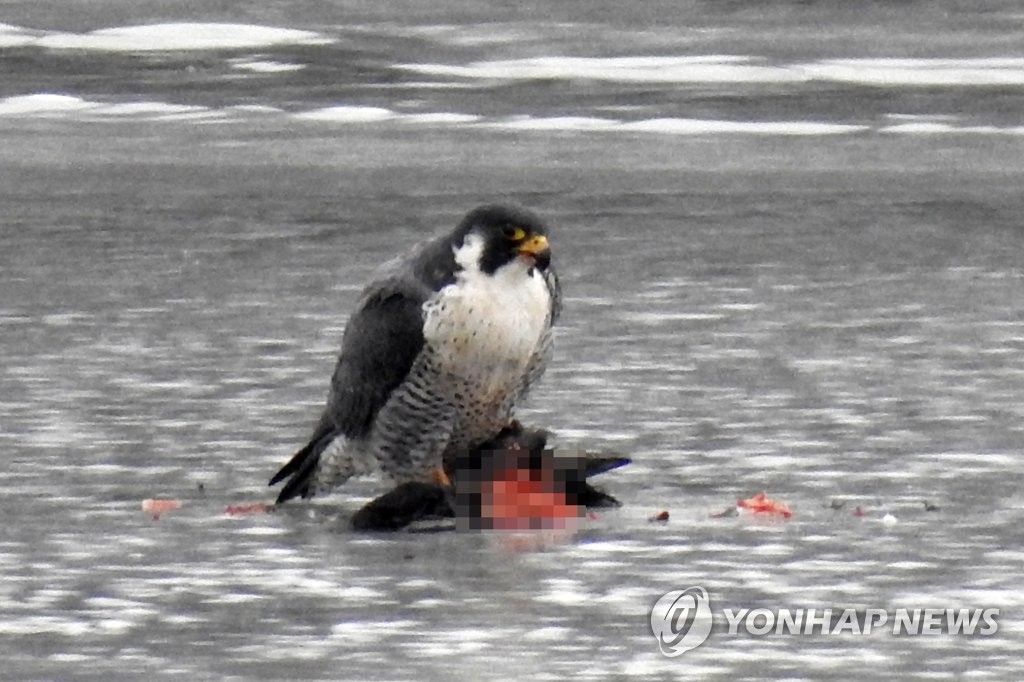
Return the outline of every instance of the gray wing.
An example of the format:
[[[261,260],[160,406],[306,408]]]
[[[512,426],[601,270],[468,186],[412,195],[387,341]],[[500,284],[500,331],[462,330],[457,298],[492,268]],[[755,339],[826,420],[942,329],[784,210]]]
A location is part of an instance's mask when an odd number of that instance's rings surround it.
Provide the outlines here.
[[[556,323],[562,311],[562,297],[560,281],[555,268],[552,263],[543,274],[549,291],[551,295],[551,305],[548,328]]]
[[[332,378],[327,404],[312,437],[270,481],[270,486],[288,479],[278,498],[278,503],[297,496],[310,497],[321,454],[335,438],[360,439],[368,435],[380,410],[398,386],[404,382],[424,346],[422,305],[435,291],[454,278],[454,260],[448,240],[439,238],[416,247],[406,256],[388,263],[378,271],[378,276],[364,291],[345,328],[341,351]]]

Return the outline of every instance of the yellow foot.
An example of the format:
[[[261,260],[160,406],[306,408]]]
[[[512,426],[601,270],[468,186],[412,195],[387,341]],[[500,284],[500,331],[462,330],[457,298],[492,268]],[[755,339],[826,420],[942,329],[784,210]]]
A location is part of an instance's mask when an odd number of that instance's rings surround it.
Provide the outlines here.
[[[429,479],[432,483],[446,487],[451,486],[451,482],[449,478],[442,467],[437,467],[430,472]]]

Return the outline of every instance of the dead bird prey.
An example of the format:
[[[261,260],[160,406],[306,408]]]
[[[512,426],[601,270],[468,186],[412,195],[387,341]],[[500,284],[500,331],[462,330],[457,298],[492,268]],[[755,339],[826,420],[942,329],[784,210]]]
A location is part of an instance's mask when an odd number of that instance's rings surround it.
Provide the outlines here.
[[[416,481],[403,483],[367,504],[352,517],[351,525],[357,531],[396,531],[412,526],[418,530],[471,529],[543,529],[569,518],[582,516],[588,508],[620,507],[618,499],[588,483],[588,478],[628,464],[631,460],[626,457],[593,455],[581,452],[560,452],[547,448],[547,432],[524,428],[515,421],[494,438],[474,448],[459,458],[453,473],[454,485]]]

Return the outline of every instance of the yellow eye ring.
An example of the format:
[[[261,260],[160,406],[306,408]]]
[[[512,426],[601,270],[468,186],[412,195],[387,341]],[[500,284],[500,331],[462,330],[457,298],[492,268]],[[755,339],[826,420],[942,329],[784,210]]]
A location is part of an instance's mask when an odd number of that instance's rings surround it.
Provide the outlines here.
[[[523,241],[526,238],[527,234],[525,230],[518,227],[509,226],[504,228],[503,233],[505,237],[512,241],[517,242]]]

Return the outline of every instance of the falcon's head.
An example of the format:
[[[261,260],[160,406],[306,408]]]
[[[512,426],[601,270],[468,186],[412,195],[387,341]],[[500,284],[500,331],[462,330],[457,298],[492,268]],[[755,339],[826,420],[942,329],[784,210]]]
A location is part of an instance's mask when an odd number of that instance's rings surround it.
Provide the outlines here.
[[[543,272],[550,266],[551,258],[546,226],[535,214],[523,208],[500,205],[487,205],[476,208],[467,215],[452,234],[457,260],[462,267],[474,267],[487,274],[494,274],[498,269],[510,264],[520,264],[526,272],[535,268]]]

